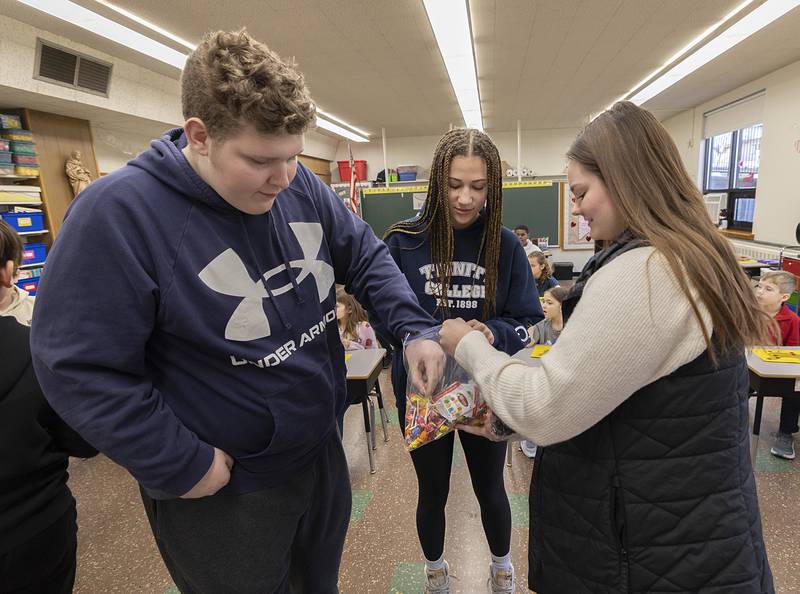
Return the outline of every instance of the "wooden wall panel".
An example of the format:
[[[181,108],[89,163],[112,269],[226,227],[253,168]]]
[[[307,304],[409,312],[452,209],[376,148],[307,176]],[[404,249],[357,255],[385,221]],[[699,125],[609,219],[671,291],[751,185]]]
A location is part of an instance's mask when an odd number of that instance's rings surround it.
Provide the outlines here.
[[[73,151],[78,150],[82,153],[82,162],[90,172],[93,179],[97,179],[98,171],[92,135],[89,121],[40,111],[25,109],[24,114],[26,124],[33,133],[39,157],[43,204],[52,241],[56,237],[67,209],[73,198],[72,190],[65,172],[65,162]]]
[[[313,172],[327,185],[331,185],[331,161],[315,157],[300,155],[297,159]]]

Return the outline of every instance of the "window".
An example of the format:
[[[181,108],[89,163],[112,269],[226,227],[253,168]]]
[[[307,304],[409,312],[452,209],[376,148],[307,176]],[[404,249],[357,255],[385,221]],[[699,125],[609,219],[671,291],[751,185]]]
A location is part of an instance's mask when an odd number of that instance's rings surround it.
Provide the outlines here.
[[[728,193],[727,214],[729,228],[746,231],[752,231],[756,192],[759,171],[760,147],[763,131],[763,124],[756,124],[746,128],[718,134],[705,140],[704,193],[723,191]]]

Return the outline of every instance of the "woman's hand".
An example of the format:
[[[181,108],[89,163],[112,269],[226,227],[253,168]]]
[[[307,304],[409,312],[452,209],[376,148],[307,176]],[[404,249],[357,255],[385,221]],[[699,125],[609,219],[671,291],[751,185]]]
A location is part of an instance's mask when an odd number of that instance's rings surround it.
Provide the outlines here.
[[[454,355],[456,349],[461,339],[474,329],[461,318],[445,320],[439,332],[441,346],[450,356]]]
[[[491,346],[494,344],[494,336],[491,330],[486,324],[474,319],[467,322],[467,323],[472,329],[480,331],[484,336]]]
[[[458,430],[464,431],[495,442],[504,441],[502,437],[497,436],[492,430],[492,426],[494,418],[494,415],[490,409],[485,416],[482,425],[455,425]]]

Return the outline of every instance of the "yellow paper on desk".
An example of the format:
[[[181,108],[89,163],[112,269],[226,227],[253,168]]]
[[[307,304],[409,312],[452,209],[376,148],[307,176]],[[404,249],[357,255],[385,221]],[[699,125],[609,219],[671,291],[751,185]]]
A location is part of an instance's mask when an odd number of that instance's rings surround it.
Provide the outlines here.
[[[552,347],[549,345],[535,345],[531,353],[530,358],[539,358],[549,351]]]
[[[345,353],[345,362],[349,360],[352,356],[353,355],[349,353]]]
[[[800,349],[795,350],[781,349],[775,349],[755,348],[752,352],[761,359],[767,362],[790,363],[800,363]]]

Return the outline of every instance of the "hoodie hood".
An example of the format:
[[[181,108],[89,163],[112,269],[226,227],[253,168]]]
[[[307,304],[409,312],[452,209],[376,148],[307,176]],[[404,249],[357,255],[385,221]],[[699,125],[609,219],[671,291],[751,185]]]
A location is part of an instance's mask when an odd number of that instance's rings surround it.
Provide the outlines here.
[[[224,200],[211,186],[207,184],[191,166],[182,151],[187,145],[186,137],[182,128],[175,128],[166,132],[158,139],[153,140],[150,145],[150,150],[145,151],[129,162],[129,165],[143,169],[174,193],[193,201],[198,201],[216,210],[233,214],[240,212]]]

